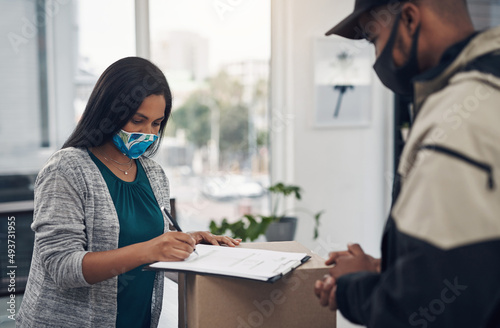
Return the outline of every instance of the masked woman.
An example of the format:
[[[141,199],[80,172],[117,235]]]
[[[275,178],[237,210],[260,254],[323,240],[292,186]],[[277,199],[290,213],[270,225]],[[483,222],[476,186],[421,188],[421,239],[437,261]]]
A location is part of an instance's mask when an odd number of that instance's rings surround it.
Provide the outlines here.
[[[17,319],[17,327],[62,327],[66,328],[105,327],[157,327],[160,314],[163,290],[163,274],[141,270],[144,265],[157,261],[178,261],[187,258],[198,243],[237,245],[240,241],[221,236],[214,236],[207,232],[184,233],[180,232],[168,232],[168,222],[160,207],[169,208],[169,183],[161,167],[150,158],[158,149],[172,106],[170,89],[163,73],[149,61],[134,56],[116,61],[99,78],[77,127],[61,149],[52,156],[38,175],[35,188],[35,207],[32,228],[36,235],[30,272],[25,294]]]

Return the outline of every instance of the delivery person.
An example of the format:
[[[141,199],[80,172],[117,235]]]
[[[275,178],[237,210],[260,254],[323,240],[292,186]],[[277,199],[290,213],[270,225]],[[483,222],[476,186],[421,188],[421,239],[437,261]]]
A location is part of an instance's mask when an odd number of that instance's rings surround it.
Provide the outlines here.
[[[475,33],[465,0],[428,0],[395,2],[387,0],[357,0],[353,13],[328,32],[352,39],[364,38],[374,44],[377,57],[374,68],[383,83],[397,94],[413,95],[414,122],[399,164],[391,212],[383,235],[381,268],[378,261],[365,254],[359,245],[349,245],[348,251],[332,253],[327,263],[337,265],[329,270],[331,276],[315,283],[315,291],[322,305],[341,312],[350,321],[373,328],[408,327],[436,327],[443,328],[500,327],[500,67],[500,27]]]

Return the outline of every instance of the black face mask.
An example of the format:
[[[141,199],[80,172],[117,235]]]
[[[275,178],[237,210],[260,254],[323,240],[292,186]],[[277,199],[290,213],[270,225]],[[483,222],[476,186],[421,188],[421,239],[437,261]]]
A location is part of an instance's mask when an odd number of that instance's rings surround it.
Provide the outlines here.
[[[412,79],[419,74],[419,69],[417,53],[418,47],[418,39],[420,31],[420,25],[418,26],[413,38],[412,47],[410,51],[410,57],[407,62],[401,67],[396,67],[393,57],[393,51],[396,40],[401,15],[400,13],[397,17],[391,32],[390,37],[385,47],[373,66],[378,76],[384,85],[396,93],[402,95],[413,95],[413,86]]]

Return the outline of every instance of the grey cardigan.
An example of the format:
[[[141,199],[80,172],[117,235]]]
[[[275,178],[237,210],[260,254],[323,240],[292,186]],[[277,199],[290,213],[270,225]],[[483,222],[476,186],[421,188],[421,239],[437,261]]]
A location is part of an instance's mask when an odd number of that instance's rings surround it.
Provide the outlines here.
[[[30,272],[25,293],[17,319],[17,327],[28,328],[58,327],[73,328],[114,327],[117,313],[117,277],[92,285],[87,283],[82,274],[82,259],[87,252],[105,251],[118,248],[119,223],[115,208],[106,184],[99,170],[85,149],[67,148],[55,153],[38,175],[35,186],[35,199],[34,220],[31,227],[35,233],[35,241]],[[140,162],[143,166],[159,205],[169,208],[169,183],[162,168],[151,159],[140,157]],[[157,273],[154,286],[151,312],[152,316],[151,327],[157,327],[162,304],[163,290],[163,274]]]

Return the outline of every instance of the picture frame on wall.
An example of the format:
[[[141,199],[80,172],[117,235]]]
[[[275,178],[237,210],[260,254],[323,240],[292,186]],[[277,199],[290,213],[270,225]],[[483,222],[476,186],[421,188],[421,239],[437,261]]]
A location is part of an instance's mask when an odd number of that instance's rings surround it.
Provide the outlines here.
[[[355,41],[338,38],[316,38],[314,42],[314,95],[315,99],[314,122],[314,127],[320,128],[339,127],[366,127],[371,124],[372,84],[374,78],[372,65],[375,59],[373,47],[367,41]]]

